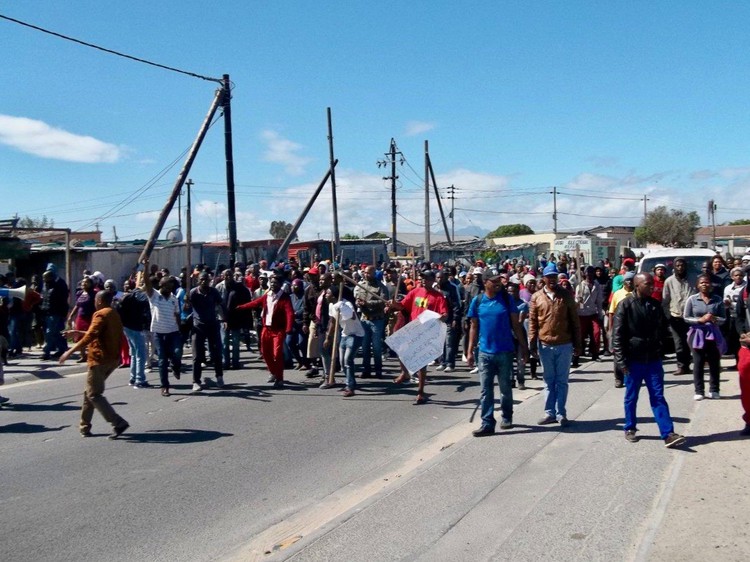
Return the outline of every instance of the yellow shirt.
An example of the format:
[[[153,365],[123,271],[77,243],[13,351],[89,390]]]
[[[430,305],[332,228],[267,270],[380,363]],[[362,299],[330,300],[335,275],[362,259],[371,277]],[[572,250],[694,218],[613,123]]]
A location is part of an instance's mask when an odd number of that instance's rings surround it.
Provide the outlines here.
[[[628,291],[623,287],[615,292],[612,296],[609,309],[609,314],[614,314],[618,304],[623,300],[633,294],[633,291]]]

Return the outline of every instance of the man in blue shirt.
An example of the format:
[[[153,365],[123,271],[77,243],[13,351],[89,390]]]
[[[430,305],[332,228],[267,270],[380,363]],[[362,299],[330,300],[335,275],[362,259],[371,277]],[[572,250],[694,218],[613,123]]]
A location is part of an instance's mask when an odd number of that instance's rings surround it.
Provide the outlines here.
[[[467,348],[467,358],[470,366],[474,365],[474,351],[478,344],[478,353],[477,362],[481,387],[480,402],[482,425],[472,433],[477,437],[494,434],[496,422],[494,416],[494,380],[498,378],[501,397],[501,429],[511,429],[513,410],[512,385],[512,365],[515,352],[514,334],[521,347],[524,359],[528,360],[528,348],[526,338],[520,326],[516,301],[507,293],[499,275],[484,281],[484,291],[472,299],[467,314],[470,321],[469,344]]]

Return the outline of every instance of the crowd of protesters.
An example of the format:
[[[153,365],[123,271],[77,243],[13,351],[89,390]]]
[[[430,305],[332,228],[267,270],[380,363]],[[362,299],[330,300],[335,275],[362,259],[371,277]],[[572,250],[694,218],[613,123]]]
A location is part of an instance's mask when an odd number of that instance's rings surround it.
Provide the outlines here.
[[[339,264],[323,260],[304,266],[295,261],[242,265],[213,271],[202,264],[177,276],[146,262],[123,283],[122,291],[100,272],[84,271],[72,294],[52,263],[28,281],[8,275],[0,278],[0,287],[27,287],[24,298],[0,297],[0,349],[4,363],[36,345],[44,360],[67,360],[74,351],[90,367],[80,432],[90,436],[92,408],[99,409],[120,435],[128,426],[103,400],[104,381],[118,366],[129,369],[129,382],[136,390],[152,387],[147,375],[156,366],[162,396],[171,396],[171,379],[179,380],[183,372],[183,351],[191,349],[192,392],[199,393],[211,386],[225,387],[225,373],[240,369],[246,353],[256,349],[268,369],[268,381],[275,390],[285,389],[285,371],[298,370],[324,389],[338,387],[346,399],[356,396],[358,379],[385,378],[384,360],[394,357],[384,340],[427,309],[437,313],[446,326],[444,352],[432,362],[412,374],[400,363],[392,383],[405,386],[417,375],[416,405],[428,402],[428,367],[449,375],[461,360],[480,381],[481,425],[474,436],[494,434],[494,380],[499,380],[501,429],[513,428],[513,389],[526,390],[527,371],[531,379],[543,378],[545,389],[544,413],[538,424],[569,424],[566,408],[569,374],[585,356],[594,361],[614,354],[614,387],[625,388],[625,437],[637,442],[635,411],[640,387],[646,385],[661,436],[668,448],[681,444],[685,438],[675,433],[664,394],[664,356],[673,347],[679,376],[693,373],[694,399],[720,399],[720,357],[730,354],[739,372],[745,426],[741,434],[750,435],[750,303],[747,286],[750,256],[726,263],[719,254],[706,264],[696,284],[689,283],[685,259],[675,258],[669,277],[666,264],[657,264],[653,271],[636,274],[636,259],[624,258],[617,269],[605,259],[593,265],[577,265],[575,257],[549,255],[529,260],[508,258],[489,263],[479,260],[455,265],[432,263]],[[213,381],[203,376],[205,367],[213,370]],[[107,359],[104,365],[101,351],[106,339]],[[336,372],[343,373],[343,385],[336,384]],[[710,385],[705,390],[706,366]],[[107,310],[117,311],[117,322]]]

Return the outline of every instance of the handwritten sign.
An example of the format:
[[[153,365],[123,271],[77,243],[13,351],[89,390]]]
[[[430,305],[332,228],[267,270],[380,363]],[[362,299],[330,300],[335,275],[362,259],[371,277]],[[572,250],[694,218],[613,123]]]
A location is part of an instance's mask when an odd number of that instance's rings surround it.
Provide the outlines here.
[[[385,340],[386,344],[396,353],[411,375],[425,366],[443,353],[447,329],[445,323],[439,320],[440,315],[427,309],[415,319],[404,326]]]

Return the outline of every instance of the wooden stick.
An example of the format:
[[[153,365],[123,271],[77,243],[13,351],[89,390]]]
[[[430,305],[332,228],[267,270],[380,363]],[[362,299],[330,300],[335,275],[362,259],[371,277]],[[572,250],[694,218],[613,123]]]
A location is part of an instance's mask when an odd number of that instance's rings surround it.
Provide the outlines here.
[[[377,299],[387,303],[389,300],[382,297],[374,290],[366,286],[367,285],[362,286],[357,283],[354,279],[344,274],[340,271],[335,272],[342,276],[346,280],[351,282],[357,287],[366,291],[377,298]]]

